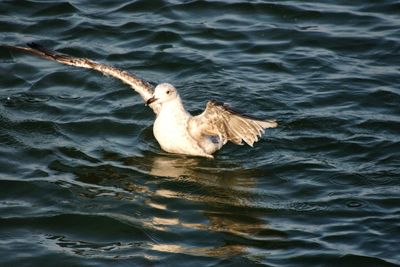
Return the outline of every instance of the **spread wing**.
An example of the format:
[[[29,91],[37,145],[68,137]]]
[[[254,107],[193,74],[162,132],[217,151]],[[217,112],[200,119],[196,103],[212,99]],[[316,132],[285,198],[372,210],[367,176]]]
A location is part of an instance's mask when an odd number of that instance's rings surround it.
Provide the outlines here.
[[[59,54],[52,51],[48,50],[41,46],[35,43],[29,43],[28,47],[1,45],[3,47],[32,54],[39,57],[58,62],[63,64],[70,65],[83,68],[93,69],[102,73],[105,75],[109,75],[121,80],[125,83],[131,86],[136,92],[140,94],[145,103],[151,98],[153,94],[154,88],[151,84],[144,80],[134,75],[127,72],[114,67],[102,64],[86,58],[80,58],[67,55],[63,54]]]
[[[263,133],[265,128],[272,128],[277,127],[277,122],[274,120],[263,120],[240,114],[238,112],[234,111],[224,104],[216,101],[209,101],[204,112],[197,116],[193,117],[189,123],[192,130],[192,134],[195,138],[202,136],[218,136],[224,143],[230,141],[236,144],[242,144],[243,141],[252,147],[255,141],[256,143]]]

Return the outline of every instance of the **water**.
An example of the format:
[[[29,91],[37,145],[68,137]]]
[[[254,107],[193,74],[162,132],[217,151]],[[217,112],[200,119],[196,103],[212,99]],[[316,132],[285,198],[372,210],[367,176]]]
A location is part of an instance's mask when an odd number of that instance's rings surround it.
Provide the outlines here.
[[[133,90],[116,80],[88,70],[79,69],[0,49],[0,266],[400,266],[400,260],[400,107],[400,3],[396,1],[199,1],[30,1],[0,1],[0,43],[19,44],[35,41],[60,52],[87,57],[125,69],[153,82],[170,82],[177,87],[189,110],[199,113],[209,99],[224,100],[234,107],[259,117],[276,118],[280,124],[278,128],[270,130],[255,147],[228,145],[213,160],[172,155],[161,151],[152,134],[153,115]]]

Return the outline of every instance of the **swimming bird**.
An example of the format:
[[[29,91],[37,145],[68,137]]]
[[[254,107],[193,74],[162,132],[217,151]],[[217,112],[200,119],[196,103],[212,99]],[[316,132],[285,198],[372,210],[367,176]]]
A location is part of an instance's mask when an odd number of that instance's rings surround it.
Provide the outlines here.
[[[72,66],[96,70],[106,75],[112,76],[131,86],[142,98],[146,105],[150,107],[156,115],[153,127],[153,133],[161,148],[167,152],[195,156],[199,156],[213,158],[213,154],[229,141],[239,145],[243,144],[243,141],[251,146],[258,141],[266,128],[273,128],[278,126],[276,120],[265,120],[242,114],[235,111],[226,104],[212,100],[207,103],[205,110],[201,114],[194,116],[187,112],[183,104],[177,89],[172,85],[168,83],[163,83],[159,84],[155,87],[148,82],[132,74],[114,67],[99,63],[87,58],[81,58],[59,53],[49,50],[38,44],[29,42],[28,47],[7,45],[0,45],[5,48],[29,53],[42,58],[53,61]]]

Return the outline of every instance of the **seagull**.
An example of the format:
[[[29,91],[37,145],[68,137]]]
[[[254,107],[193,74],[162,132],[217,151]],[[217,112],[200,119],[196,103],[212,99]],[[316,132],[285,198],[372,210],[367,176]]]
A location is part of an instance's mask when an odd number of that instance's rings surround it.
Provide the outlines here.
[[[155,87],[148,82],[132,74],[114,67],[97,62],[87,58],[81,58],[55,52],[47,49],[36,43],[28,43],[26,47],[22,46],[4,45],[0,47],[32,54],[45,59],[68,65],[95,70],[105,75],[114,77],[131,86],[141,97],[146,105],[150,107],[156,115],[153,127],[153,133],[161,148],[165,151],[170,153],[213,158],[213,154],[229,141],[235,144],[242,145],[243,141],[251,147],[257,142],[264,132],[264,129],[277,127],[278,123],[274,120],[265,120],[242,114],[232,109],[227,104],[212,100],[208,102],[205,109],[201,114],[194,116],[187,112],[183,104],[177,89],[172,85],[168,83],[163,83],[159,84]]]

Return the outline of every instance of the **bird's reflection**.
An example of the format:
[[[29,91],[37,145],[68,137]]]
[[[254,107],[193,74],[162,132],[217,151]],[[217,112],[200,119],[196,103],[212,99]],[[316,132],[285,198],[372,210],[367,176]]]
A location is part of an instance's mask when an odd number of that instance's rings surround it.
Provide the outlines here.
[[[150,242],[146,245],[152,251],[224,258],[239,254],[246,253],[249,244],[238,242],[214,243],[211,238],[235,239],[242,237],[246,240],[283,237],[286,235],[280,231],[268,229],[267,222],[259,209],[257,187],[257,182],[264,174],[257,170],[249,168],[244,168],[237,164],[222,161],[199,158],[149,153],[148,155],[133,157],[121,157],[117,155],[107,155],[104,160],[115,162],[115,167],[103,168],[100,174],[104,179],[90,179],[91,182],[116,185],[125,192],[132,196],[130,200],[142,206],[141,216],[139,221],[141,225],[157,242]],[[192,245],[199,241],[194,237],[187,237],[193,240],[173,240],[169,242],[162,242],[163,238],[158,238],[160,233],[171,234],[177,231],[183,232],[190,231],[201,235],[210,235],[210,242],[202,242],[198,245]],[[83,174],[75,173],[80,181],[89,182],[88,177],[92,177],[86,170]],[[116,194],[115,196],[127,201],[126,194]],[[131,175],[126,175],[127,171],[120,170],[130,170]]]
[[[174,178],[187,177],[195,177],[201,174],[198,169],[201,165],[201,160],[197,158],[183,157],[179,156],[175,157],[171,156],[157,156],[151,157],[150,160],[151,161],[149,173],[147,174],[154,176]]]
[[[257,236],[277,238],[286,236],[282,232],[268,229],[266,222],[256,210],[252,213],[252,207],[256,206],[254,194],[257,183],[257,179],[262,173],[253,169],[246,169],[236,164],[209,160],[200,158],[183,157],[167,155],[155,155],[146,158],[150,164],[142,167],[147,167],[148,173],[160,181],[160,177],[166,177],[168,182],[159,182],[157,187],[145,202],[148,206],[157,210],[168,210],[168,199],[179,200],[196,204],[196,206],[206,220],[195,222],[190,218],[183,216],[153,216],[146,222],[147,226],[162,231],[167,232],[178,227],[189,230],[195,230],[202,233],[209,234],[247,237],[251,239]],[[178,253],[201,256],[228,257],[246,252],[247,245],[243,244],[224,244],[220,246],[190,247],[175,242],[173,243],[158,243],[151,246],[153,250],[165,252]],[[126,164],[137,164],[140,160],[132,158]],[[235,213],[246,210],[245,215]],[[197,204],[201,205],[199,209]]]

